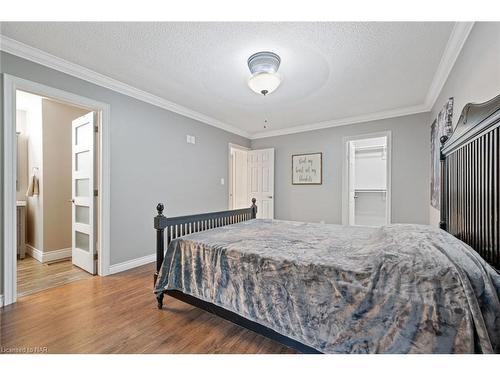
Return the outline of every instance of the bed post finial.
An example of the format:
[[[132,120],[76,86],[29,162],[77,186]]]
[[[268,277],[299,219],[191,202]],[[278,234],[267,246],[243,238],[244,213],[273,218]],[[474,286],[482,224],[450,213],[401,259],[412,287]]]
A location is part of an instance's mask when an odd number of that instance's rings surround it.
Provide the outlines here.
[[[163,215],[164,205],[162,203],[158,203],[156,208],[158,212],[158,215],[161,216]]]
[[[252,198],[252,203],[251,207],[252,211],[252,219],[255,219],[257,214],[257,211],[256,198]]]
[[[163,262],[165,249],[164,242],[164,231],[167,226],[167,218],[163,214],[164,206],[162,203],[158,203],[156,208],[158,213],[158,215],[154,217],[154,227],[157,233],[156,242],[156,270],[154,274],[154,285],[156,285],[157,278]],[[158,308],[162,309],[163,299],[163,292],[157,296]]]

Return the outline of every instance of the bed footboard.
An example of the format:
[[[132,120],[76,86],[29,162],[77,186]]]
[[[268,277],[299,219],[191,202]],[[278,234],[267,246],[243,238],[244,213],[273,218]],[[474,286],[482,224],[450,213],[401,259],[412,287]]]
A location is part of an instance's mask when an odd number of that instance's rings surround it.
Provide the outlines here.
[[[256,198],[252,198],[252,204],[249,208],[208,213],[169,218],[163,215],[164,205],[160,202],[156,207],[158,215],[154,217],[154,227],[156,230],[156,270],[154,274],[154,286],[156,283],[159,272],[163,263],[165,251],[165,244],[167,248],[171,241],[182,236],[223,226],[229,225],[248,220],[255,219],[257,214]],[[157,295],[158,308],[161,309],[163,305],[163,294]],[[165,231],[166,233],[166,245],[165,242]]]

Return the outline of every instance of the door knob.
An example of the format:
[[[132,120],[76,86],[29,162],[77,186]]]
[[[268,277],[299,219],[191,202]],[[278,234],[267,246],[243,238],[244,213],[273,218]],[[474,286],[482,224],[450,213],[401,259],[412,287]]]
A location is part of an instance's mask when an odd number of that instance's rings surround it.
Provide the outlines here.
[[[272,196],[268,196],[269,199],[272,199],[274,197]]]
[[[70,199],[70,200],[67,201],[74,204],[75,202],[75,200],[74,199]]]

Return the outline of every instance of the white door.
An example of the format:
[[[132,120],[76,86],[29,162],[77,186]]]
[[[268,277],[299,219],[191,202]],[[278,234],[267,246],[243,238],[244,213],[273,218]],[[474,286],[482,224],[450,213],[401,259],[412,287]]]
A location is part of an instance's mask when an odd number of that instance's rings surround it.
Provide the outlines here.
[[[231,188],[230,192],[231,204],[230,208],[235,209],[248,208],[250,203],[248,196],[248,185],[247,181],[248,175],[247,169],[248,167],[247,150],[232,148],[231,151]]]
[[[255,150],[248,151],[248,189],[249,199],[256,198],[256,204],[258,208],[257,214],[257,218],[272,219],[274,218],[274,148],[269,149]]]
[[[97,122],[95,113],[91,112],[77,119],[72,122],[72,225],[72,260],[73,264],[92,274],[96,274],[96,252],[94,226],[95,221],[94,188],[94,149],[95,142],[94,131],[94,127]]]

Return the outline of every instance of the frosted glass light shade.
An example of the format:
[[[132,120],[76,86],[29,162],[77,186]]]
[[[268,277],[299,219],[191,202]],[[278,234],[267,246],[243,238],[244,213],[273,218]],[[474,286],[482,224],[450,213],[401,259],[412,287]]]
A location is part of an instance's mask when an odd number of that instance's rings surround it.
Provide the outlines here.
[[[275,73],[262,72],[262,73],[255,74],[248,79],[248,85],[250,89],[257,93],[265,96],[271,93],[277,89],[281,83],[281,79],[279,75]]]

